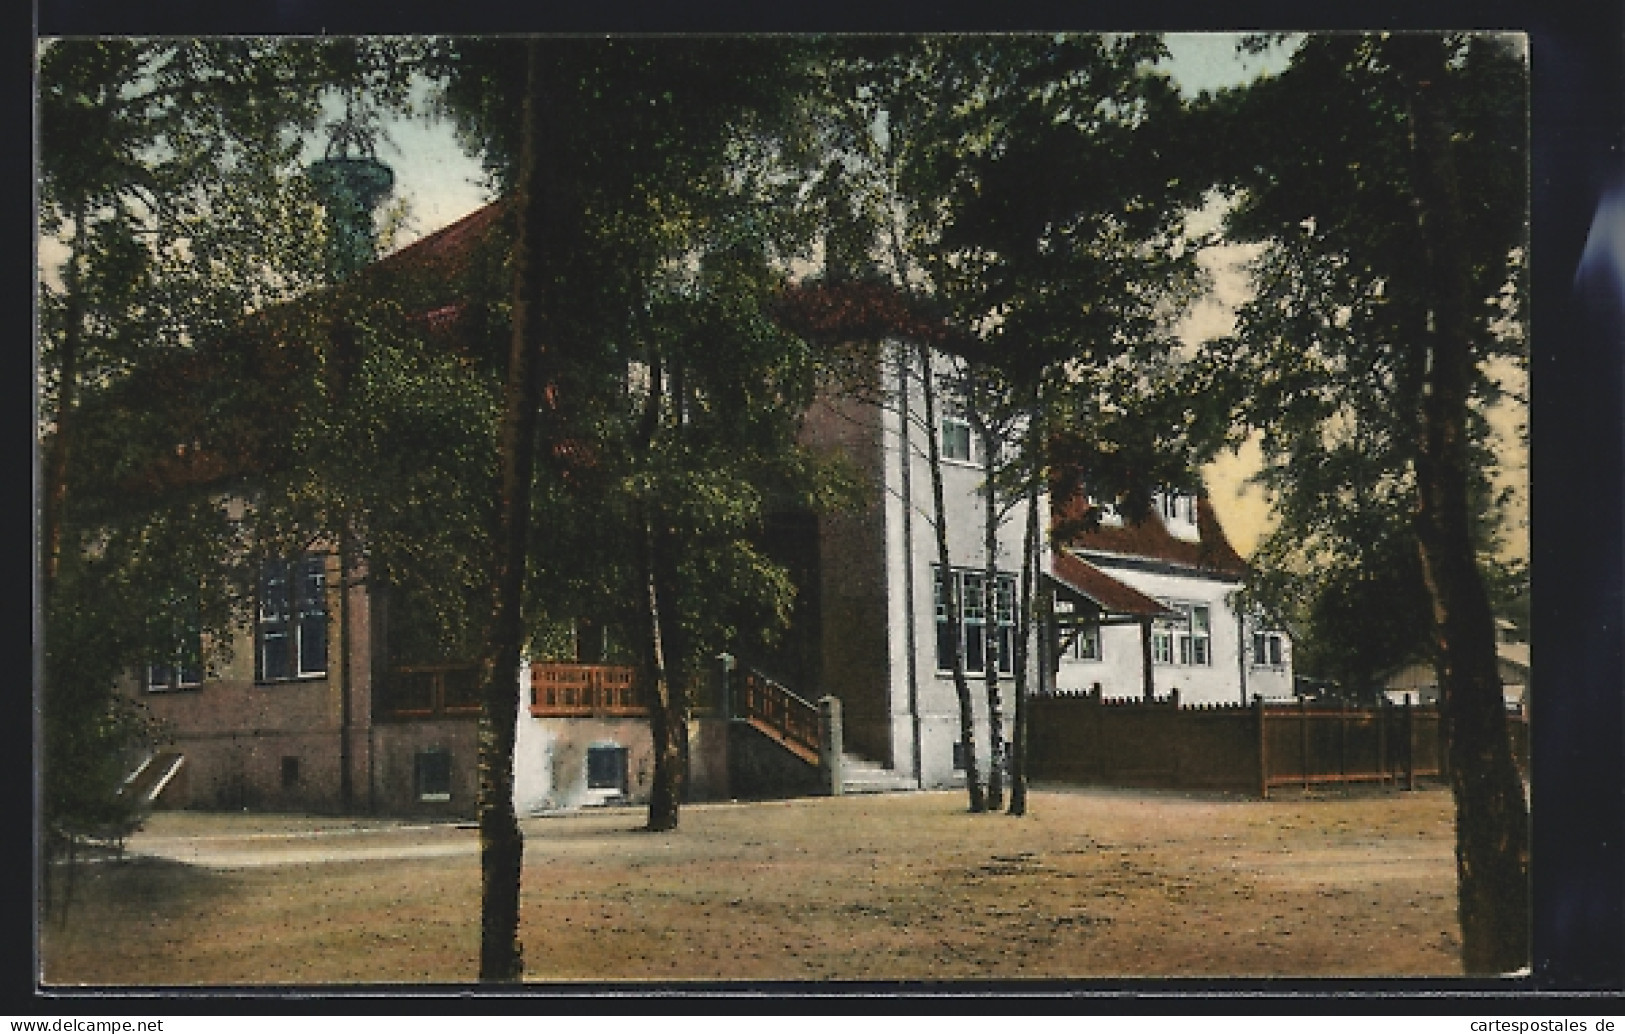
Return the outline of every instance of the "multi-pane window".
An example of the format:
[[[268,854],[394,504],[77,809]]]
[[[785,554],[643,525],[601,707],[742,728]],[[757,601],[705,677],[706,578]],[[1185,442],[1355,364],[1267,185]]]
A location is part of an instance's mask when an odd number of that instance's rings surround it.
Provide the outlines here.
[[[952,586],[959,593],[961,622],[958,638],[948,619],[948,581],[942,578],[941,569],[934,567],[936,611],[936,660],[939,671],[951,670],[956,643],[962,640],[964,647],[965,671],[973,673],[984,673],[990,656],[996,659],[999,672],[1013,672],[1013,650],[1015,615],[1014,576],[1000,574],[995,581],[991,623],[984,593],[985,572],[958,570],[952,572]]]
[[[1252,663],[1254,667],[1284,668],[1283,651],[1283,639],[1279,633],[1267,632],[1258,632],[1253,634]]]
[[[994,649],[1000,673],[1013,673],[1015,622],[1015,580],[1007,576],[999,576],[995,582],[995,618],[990,631],[990,648]]]
[[[1176,634],[1173,619],[1160,619],[1153,625],[1152,640],[1153,663],[1164,665],[1173,664],[1174,644]]]
[[[1195,497],[1170,491],[1163,494],[1161,498],[1161,508],[1163,517],[1167,520],[1180,520],[1194,522],[1196,518],[1195,511]]]
[[[195,619],[184,622],[174,640],[173,648],[165,656],[156,659],[147,667],[147,689],[152,692],[199,687],[203,679],[201,631]]]
[[[194,688],[201,684],[204,676],[199,602],[191,593],[181,591],[167,595],[163,606],[155,612],[150,626],[156,646],[150,656],[145,675],[146,688],[152,692]]]
[[[1211,622],[1210,607],[1203,605],[1192,605],[1183,608],[1187,615],[1186,627],[1179,634],[1181,664],[1206,666],[1211,664]]]
[[[1154,663],[1167,665],[1176,664],[1188,666],[1212,666],[1211,608],[1204,604],[1168,602],[1164,605],[1178,612],[1178,616],[1156,620],[1153,628],[1152,649]]]
[[[261,576],[257,629],[256,675],[259,680],[266,681],[321,676],[327,671],[327,613],[325,597],[325,558],[318,554],[307,554],[292,559],[274,558],[264,562]]]
[[[972,448],[972,431],[969,422],[959,416],[945,415],[941,421],[941,458],[968,462],[973,459]]]
[[[961,586],[960,606],[964,632],[963,638],[965,666],[967,671],[981,672],[985,670],[986,638],[986,602],[983,591],[984,575],[979,572],[955,572]]]

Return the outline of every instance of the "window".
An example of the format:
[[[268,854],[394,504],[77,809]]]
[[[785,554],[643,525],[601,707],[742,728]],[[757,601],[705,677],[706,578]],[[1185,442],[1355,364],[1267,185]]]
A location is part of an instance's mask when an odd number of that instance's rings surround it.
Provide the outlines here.
[[[1163,494],[1161,500],[1162,516],[1168,521],[1179,520],[1191,522],[1195,522],[1194,503],[1194,497],[1181,494],[1177,492],[1170,491]]]
[[[1281,634],[1270,632],[1253,633],[1252,661],[1253,667],[1284,668],[1283,653],[1283,638]]]
[[[1211,643],[1210,608],[1204,605],[1192,605],[1184,608],[1187,614],[1186,628],[1180,633],[1180,660],[1181,664],[1206,666],[1211,665]]]
[[[611,745],[589,747],[586,758],[588,789],[614,790],[625,794],[628,784],[628,750],[623,747]]]
[[[957,416],[944,416],[941,421],[942,434],[941,439],[941,458],[968,462],[973,459],[972,450],[972,434],[969,422]]]
[[[1152,642],[1153,660],[1155,664],[1169,665],[1173,663],[1173,645],[1175,636],[1174,625],[1171,619],[1159,619],[1153,627]]]
[[[201,632],[196,621],[185,621],[176,638],[173,650],[168,656],[148,665],[146,686],[149,693],[194,688],[200,685],[203,679]]]
[[[417,799],[422,802],[446,802],[451,800],[451,759],[448,751],[437,747],[417,752],[414,759],[414,783]]]
[[[961,614],[960,636],[956,637],[955,630],[948,621],[948,584],[942,577],[940,568],[932,567],[935,584],[936,658],[938,671],[951,671],[953,664],[953,654],[957,642],[963,641],[966,673],[984,673],[989,656],[995,658],[1000,672],[1013,673],[1013,655],[1015,604],[1015,581],[1013,576],[1000,574],[996,577],[991,628],[984,592],[985,572],[958,570],[952,572],[952,585],[959,595]]]
[[[1073,659],[1087,661],[1099,661],[1102,655],[1101,648],[1100,627],[1097,621],[1079,626],[1074,630],[1074,636],[1071,643],[1070,654]]]
[[[282,756],[281,761],[281,785],[283,789],[292,789],[297,787],[299,783],[299,759],[295,756]]]
[[[957,572],[956,577],[961,583],[960,607],[963,624],[964,663],[967,671],[981,672],[985,670],[986,638],[986,610],[983,586],[984,575],[974,572]]]
[[[1166,606],[1180,613],[1177,617],[1158,619],[1153,626],[1152,649],[1154,663],[1166,665],[1212,666],[1211,629],[1211,608],[1204,604],[1165,602]]]
[[[256,677],[262,682],[326,675],[327,633],[327,615],[325,597],[325,556],[308,554],[291,560],[278,558],[265,561],[262,570],[257,629]]]
[[[953,771],[958,772],[962,772],[966,770],[966,763],[967,759],[965,749],[965,743],[961,740],[955,740],[952,744],[952,763]]]
[[[995,619],[991,631],[990,646],[997,660],[1000,673],[1013,673],[1015,622],[1015,582],[1013,578],[1001,576],[995,580]]]

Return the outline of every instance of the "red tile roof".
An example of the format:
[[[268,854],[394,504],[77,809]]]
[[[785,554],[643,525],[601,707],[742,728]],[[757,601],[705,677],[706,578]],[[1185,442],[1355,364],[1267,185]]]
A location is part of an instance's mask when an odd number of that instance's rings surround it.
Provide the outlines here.
[[[467,261],[505,216],[507,207],[505,199],[487,204],[459,220],[369,265],[363,272],[363,276],[390,275],[407,271],[454,271]]]
[[[1052,551],[1052,578],[1067,588],[1089,600],[1108,613],[1147,617],[1167,616],[1175,613],[1150,597],[1106,574],[1093,565],[1075,556],[1066,550],[1058,548]]]
[[[1062,544],[1078,549],[1165,562],[1207,573],[1240,579],[1246,575],[1249,566],[1230,544],[1207,498],[1200,495],[1197,500],[1197,527],[1199,541],[1186,541],[1171,534],[1159,515],[1153,512],[1136,522],[1124,521],[1119,527],[1102,524],[1068,533]],[[1063,502],[1057,501],[1052,508],[1052,525],[1077,525],[1090,506],[1081,494]]]
[[[109,401],[116,407],[140,406],[142,398],[160,397],[189,403],[168,406],[167,417],[177,444],[173,455],[162,455],[144,469],[122,478],[125,489],[136,492],[205,486],[274,468],[277,463],[268,444],[278,433],[262,423],[227,432],[212,419],[210,407],[199,402],[223,381],[250,387],[269,409],[286,409],[303,403],[303,381],[316,359],[312,341],[299,332],[312,322],[311,304],[318,299],[359,299],[370,289],[373,294],[408,297],[405,318],[456,345],[452,333],[468,307],[460,296],[466,271],[484,246],[497,244],[506,206],[499,200],[364,268],[353,282],[316,291],[247,316],[235,330],[196,349],[177,350],[170,361],[153,363]],[[570,460],[579,460],[581,449],[565,450]]]

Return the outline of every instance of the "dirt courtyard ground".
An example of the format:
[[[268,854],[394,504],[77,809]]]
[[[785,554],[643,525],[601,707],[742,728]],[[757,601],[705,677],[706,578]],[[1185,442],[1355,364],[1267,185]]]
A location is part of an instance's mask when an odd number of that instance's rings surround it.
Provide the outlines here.
[[[1299,794],[1265,802],[1220,796],[1090,789],[1040,789],[1026,818],[966,814],[962,793],[938,792],[687,806],[676,834],[644,833],[639,808],[526,820],[521,932],[528,981],[918,980],[1188,976],[1443,976],[1459,974],[1451,797],[1434,790]],[[43,974],[50,985],[177,985],[472,982],[477,970],[479,873],[475,830],[448,824],[160,812],[132,839],[126,860],[80,864],[64,910],[62,872],[55,879],[58,904],[41,923]]]

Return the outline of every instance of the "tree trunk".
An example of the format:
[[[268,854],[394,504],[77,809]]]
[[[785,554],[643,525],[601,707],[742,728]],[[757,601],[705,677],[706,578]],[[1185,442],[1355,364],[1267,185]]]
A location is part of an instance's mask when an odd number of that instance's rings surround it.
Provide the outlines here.
[[[934,509],[936,546],[949,626],[953,631],[952,671],[958,704],[964,768],[971,812],[980,813],[987,809],[979,775],[974,742],[974,718],[972,696],[965,670],[960,601],[954,587],[948,547],[935,386],[930,345],[923,342],[918,345],[922,368],[923,402]]]
[[[548,86],[554,54],[542,41],[531,41],[528,50],[528,78],[521,163],[517,195],[520,223],[514,258],[514,305],[499,447],[500,479],[492,617],[482,669],[478,808],[482,873],[480,980],[495,982],[519,981],[524,969],[518,934],[519,898],[523,842],[513,803],[513,750],[519,702],[519,677],[523,636],[522,610],[530,504],[549,299],[545,287],[552,251],[557,248],[558,157],[551,147],[560,137],[552,131],[556,100]]]
[[[984,539],[985,569],[983,586],[984,598],[984,622],[982,628],[985,641],[983,654],[990,740],[990,760],[986,805],[989,810],[1001,810],[1004,805],[1003,736],[999,678],[999,659],[994,655],[999,643],[997,604],[997,549],[998,515],[994,478],[996,473],[995,434],[983,420],[977,420],[978,435],[983,446],[984,492]]]
[[[44,550],[42,563],[45,600],[50,601],[60,565],[67,486],[70,439],[75,427],[74,415],[77,391],[77,367],[82,344],[84,317],[83,278],[80,270],[88,243],[87,206],[82,199],[75,208],[75,238],[64,279],[65,322],[58,364],[58,392],[50,445],[46,457],[43,488],[42,539]]]
[[[640,500],[636,523],[639,589],[639,622],[642,632],[645,699],[649,714],[654,765],[646,828],[652,831],[672,830],[678,826],[686,770],[687,726],[681,696],[673,690],[671,658],[674,643],[672,609],[664,604],[674,580],[671,539],[658,525],[659,506],[652,489],[645,489],[647,498]],[[662,422],[665,373],[659,348],[651,344],[648,349],[649,386],[634,448],[646,464],[652,462],[652,448]]]
[[[670,585],[669,578],[662,578],[669,566],[670,544],[645,514],[641,574],[647,589],[643,617],[646,629],[645,667],[648,673],[648,697],[654,768],[646,828],[654,832],[677,829],[686,773],[687,735],[686,709],[680,688],[673,688],[669,607],[662,608],[663,585]]]
[[[1530,960],[1527,804],[1511,750],[1497,665],[1492,611],[1475,555],[1469,506],[1468,398],[1473,362],[1462,219],[1447,119],[1447,65],[1444,39],[1431,34],[1395,40],[1399,66],[1409,76],[1413,97],[1413,154],[1416,198],[1427,253],[1425,275],[1433,327],[1427,338],[1432,353],[1421,404],[1421,441],[1417,462],[1418,504],[1416,521],[1423,572],[1432,601],[1443,710],[1451,761],[1448,773],[1456,803],[1458,895],[1464,969],[1471,974],[1508,973],[1527,967]]]
[[[1026,520],[1023,538],[1020,592],[1016,614],[1017,625],[1014,652],[1014,724],[1012,743],[1009,814],[1015,816],[1025,815],[1027,798],[1027,699],[1031,689],[1027,675],[1033,622],[1034,589],[1041,572],[1038,557],[1038,511],[1039,479],[1043,470],[1042,462],[1035,462],[1026,494]],[[1043,446],[1035,432],[1033,439],[1035,452]],[[1038,424],[1036,410],[1032,424]]]

